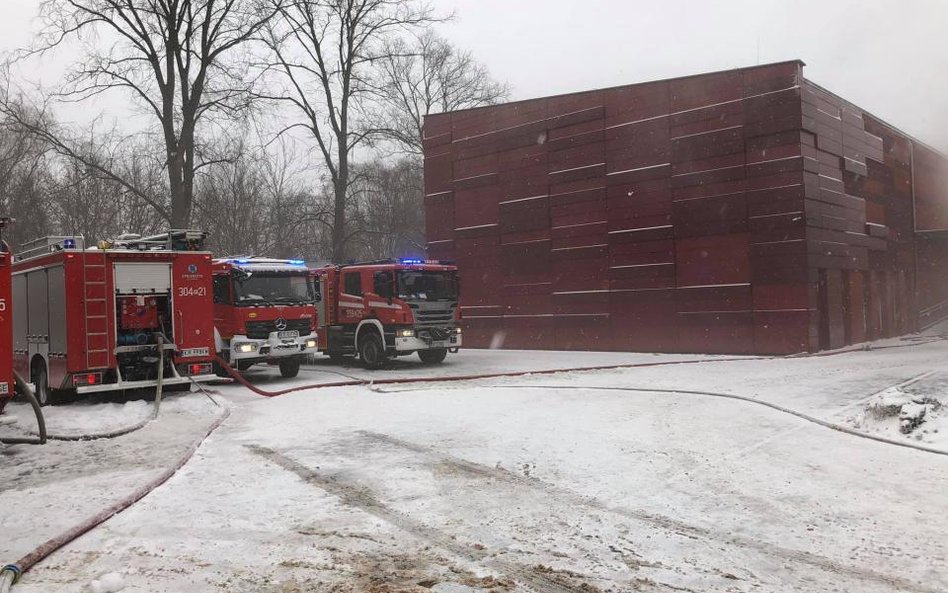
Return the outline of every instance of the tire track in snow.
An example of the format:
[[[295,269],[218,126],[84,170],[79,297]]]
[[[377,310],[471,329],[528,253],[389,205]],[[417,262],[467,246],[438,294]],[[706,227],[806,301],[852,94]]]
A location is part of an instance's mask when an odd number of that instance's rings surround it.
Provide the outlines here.
[[[477,478],[495,480],[522,487],[538,490],[567,504],[571,504],[618,515],[664,529],[685,537],[705,539],[755,550],[790,561],[806,564],[837,575],[841,575],[864,581],[871,581],[902,591],[914,591],[920,593],[943,593],[941,589],[932,588],[907,579],[871,570],[849,566],[827,557],[806,551],[796,550],[753,538],[734,535],[680,521],[671,517],[645,511],[620,507],[608,503],[541,480],[443,453],[433,448],[372,431],[356,431],[358,435],[368,440],[406,450],[428,457],[431,461],[449,466],[456,470]]]
[[[376,498],[366,486],[341,481],[338,477],[321,474],[278,451],[258,445],[246,445],[247,449],[269,462],[295,474],[305,482],[315,486],[338,498],[344,504],[375,516],[422,540],[427,541],[457,556],[501,571],[504,576],[519,582],[537,593],[587,593],[598,590],[585,583],[577,585],[563,582],[563,577],[547,570],[491,558],[489,552],[460,544],[448,534],[414,519],[387,506]],[[650,587],[657,592],[674,590],[658,583],[639,583]]]

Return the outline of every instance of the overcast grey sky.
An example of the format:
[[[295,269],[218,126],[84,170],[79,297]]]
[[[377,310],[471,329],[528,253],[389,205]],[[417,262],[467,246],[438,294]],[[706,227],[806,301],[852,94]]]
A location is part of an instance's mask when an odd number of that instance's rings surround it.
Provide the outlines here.
[[[454,21],[442,27],[442,33],[460,47],[471,50],[498,78],[509,82],[517,99],[617,85],[775,61],[798,58],[808,63],[804,75],[925,141],[948,150],[948,0],[649,0],[432,0],[434,6],[457,14]],[[3,10],[0,25],[0,48],[9,49],[28,42],[39,0],[0,0]]]

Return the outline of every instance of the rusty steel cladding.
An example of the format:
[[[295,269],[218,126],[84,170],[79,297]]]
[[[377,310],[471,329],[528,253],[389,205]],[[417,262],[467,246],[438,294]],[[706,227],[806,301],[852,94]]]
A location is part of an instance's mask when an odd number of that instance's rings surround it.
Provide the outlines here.
[[[425,172],[428,257],[456,259],[464,281],[462,304],[467,344],[477,347],[774,354],[810,352],[916,331],[948,315],[948,186],[948,161],[942,154],[803,77],[803,62],[793,61],[538,99],[430,116],[425,122]]]

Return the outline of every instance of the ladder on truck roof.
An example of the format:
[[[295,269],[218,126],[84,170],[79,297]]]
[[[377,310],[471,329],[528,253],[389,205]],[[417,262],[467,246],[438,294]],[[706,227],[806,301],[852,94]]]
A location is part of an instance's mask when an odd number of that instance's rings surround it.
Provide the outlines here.
[[[130,235],[123,235],[113,240],[103,241],[105,248],[118,248],[147,251],[152,250],[183,251],[198,251],[203,250],[207,233],[201,230],[191,229],[173,229],[166,232],[150,236]]]
[[[85,351],[86,369],[109,368],[110,343],[109,318],[110,298],[107,289],[108,260],[105,251],[88,251],[82,259],[82,270],[85,298],[83,302],[85,325]]]
[[[21,248],[16,254],[16,259],[20,261],[40,256],[65,250],[80,250],[84,249],[84,237],[81,235],[52,235],[41,237],[21,244]]]

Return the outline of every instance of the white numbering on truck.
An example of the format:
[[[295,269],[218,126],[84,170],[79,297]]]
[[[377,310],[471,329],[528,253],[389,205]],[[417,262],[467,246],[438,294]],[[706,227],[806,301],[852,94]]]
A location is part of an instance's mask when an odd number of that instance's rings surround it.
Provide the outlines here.
[[[5,312],[7,309],[7,304],[5,299],[0,299],[0,312]]]
[[[178,297],[205,297],[207,293],[206,287],[178,287]]]

